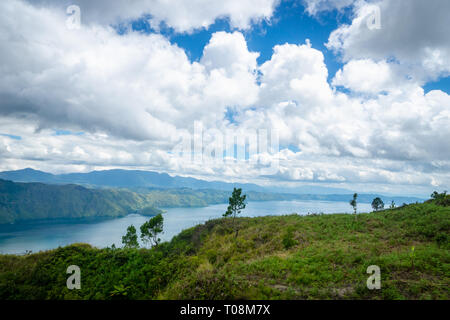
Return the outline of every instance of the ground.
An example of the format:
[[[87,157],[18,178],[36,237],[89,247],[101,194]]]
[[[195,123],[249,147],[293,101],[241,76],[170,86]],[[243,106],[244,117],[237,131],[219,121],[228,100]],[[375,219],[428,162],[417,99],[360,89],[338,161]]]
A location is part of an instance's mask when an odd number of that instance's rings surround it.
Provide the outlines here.
[[[450,208],[431,201],[373,213],[357,214],[291,215],[236,219],[235,224],[228,218],[213,220],[182,232],[170,242],[151,249],[94,248],[86,244],[78,244],[45,252],[20,256],[6,255],[0,256],[0,299],[7,299],[446,299],[450,298]],[[66,270],[69,265],[78,265],[81,270],[81,290],[70,290],[66,288],[67,275]],[[365,284],[369,276],[366,268],[371,265],[378,265],[381,271],[381,290],[369,290]]]

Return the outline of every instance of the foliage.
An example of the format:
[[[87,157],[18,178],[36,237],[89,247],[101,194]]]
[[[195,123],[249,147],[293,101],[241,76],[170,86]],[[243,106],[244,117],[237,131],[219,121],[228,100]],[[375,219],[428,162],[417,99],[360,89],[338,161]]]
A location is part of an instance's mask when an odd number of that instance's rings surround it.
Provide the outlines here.
[[[132,225],[131,225],[127,228],[127,232],[126,235],[122,237],[122,243],[123,243],[125,248],[138,248],[139,246],[138,239],[136,231],[136,228]]]
[[[141,235],[141,240],[145,243],[149,243],[152,245],[150,246],[155,246],[159,244],[160,240],[158,237],[159,234],[163,232],[163,219],[164,221],[162,214],[157,215],[146,222],[140,227]]]
[[[121,284],[117,285],[114,285],[114,290],[111,291],[111,297],[124,299],[125,298],[127,297],[129,288],[127,287],[125,287]]]
[[[229,201],[229,191],[205,189],[195,190],[187,188],[167,189],[141,188],[136,187],[131,190],[127,189],[94,189],[76,185],[52,185],[40,183],[17,183],[0,179],[0,224],[6,224],[38,219],[52,219],[110,217],[118,217],[133,213],[144,215],[153,216],[163,212],[156,208],[180,207],[202,207],[213,204],[225,203]],[[248,191],[245,200],[252,201],[283,200],[313,200],[344,201],[348,195],[307,195],[268,193]],[[365,194],[358,196],[358,201],[370,203],[370,195]],[[398,198],[398,201],[412,201],[414,198]]]
[[[246,205],[245,201],[246,199],[246,195],[241,196],[242,190],[243,189],[238,188],[234,188],[232,195],[229,199],[229,205],[226,212],[223,215],[223,217],[233,216],[233,225],[235,225],[235,219],[238,213],[239,215],[243,209],[245,209]],[[236,228],[235,229],[236,231],[235,236],[236,238],[238,234],[238,229]]]
[[[246,195],[241,196],[242,190],[243,189],[240,189],[234,188],[232,195],[229,199],[229,205],[225,214],[223,215],[224,217],[231,216],[236,219],[236,215],[240,213],[242,209],[245,209],[246,205],[245,203]]]
[[[236,218],[235,222],[239,228],[239,238],[234,239],[232,219],[216,219],[183,231],[169,242],[164,242],[153,248],[112,248],[98,249],[85,244],[77,244],[53,250],[20,256],[0,254],[0,300],[59,299],[86,299],[90,300],[129,299],[414,299],[433,299],[448,300],[450,296],[450,246],[449,242],[450,220],[450,208],[438,205],[434,201],[366,214],[361,212],[355,225],[353,215],[343,214],[269,216],[254,218]],[[382,290],[369,290],[366,286],[367,277],[366,270],[369,265],[377,265],[381,268]],[[81,290],[68,290],[66,285],[68,265],[78,265],[81,269]],[[411,249],[414,245],[414,271],[411,267]],[[297,244],[285,246],[292,238]]]
[[[431,197],[435,202],[437,205],[446,206],[450,206],[450,195],[447,195],[447,191],[442,192],[444,193],[439,193],[436,191],[434,191],[431,195]]]
[[[358,195],[359,194],[355,193],[354,192],[353,199],[349,202],[351,206],[352,206],[354,210],[354,214],[356,215],[357,209],[357,199]]]
[[[39,219],[74,218],[113,217],[124,216],[141,208],[153,205],[152,202],[148,196],[135,193],[127,190],[105,189],[90,189],[76,185],[48,185],[40,183],[17,183],[9,181],[0,180],[0,224]]]
[[[285,249],[289,249],[292,247],[293,247],[299,243],[294,239],[293,229],[288,229],[284,236],[283,237],[282,242],[283,246]]]
[[[414,261],[416,256],[415,253],[415,246],[412,246],[411,249],[409,256],[410,256],[411,262],[411,267],[414,271]]]
[[[376,211],[378,211],[384,208],[384,202],[380,199],[382,198],[377,197],[373,199],[372,204],[371,204],[373,209]]]

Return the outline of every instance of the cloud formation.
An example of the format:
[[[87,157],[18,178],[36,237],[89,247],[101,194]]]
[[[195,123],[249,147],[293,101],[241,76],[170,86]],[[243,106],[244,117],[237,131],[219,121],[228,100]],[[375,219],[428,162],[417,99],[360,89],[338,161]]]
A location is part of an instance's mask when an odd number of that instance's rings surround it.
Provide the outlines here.
[[[231,0],[223,1],[201,0],[174,0],[170,1],[162,0],[116,0],[112,1],[106,0],[75,0],[70,3],[81,7],[83,24],[100,24],[104,25],[115,24],[124,21],[147,17],[153,28],[158,29],[162,23],[172,28],[177,32],[191,32],[196,29],[207,28],[218,19],[228,19],[232,28],[243,29],[249,29],[252,23],[257,23],[271,18],[279,0]],[[65,10],[68,4],[57,0],[28,0],[31,4],[46,7],[51,7]]]
[[[414,0],[401,0],[395,1],[382,0],[378,1],[359,1],[355,3],[354,12],[354,18],[350,25],[342,25],[330,35],[327,47],[341,54],[344,61],[349,61],[355,59],[372,59],[376,61],[388,59],[398,64],[403,74],[422,84],[430,80],[435,80],[440,77],[450,75],[450,38],[447,31],[450,27],[450,20],[447,15],[450,10],[450,2],[443,0],[428,1]],[[367,21],[377,9],[380,14],[380,28],[367,28]]]
[[[274,46],[272,58],[260,65],[256,62],[260,53],[250,51],[241,31],[213,33],[198,62],[191,62],[183,49],[173,44],[162,35],[131,32],[121,35],[105,23],[83,24],[79,30],[68,30],[65,26],[66,14],[43,0],[38,5],[16,0],[0,2],[0,146],[1,170],[18,169],[26,166],[61,172],[117,167],[151,169],[208,178],[285,184],[300,183],[319,183],[346,187],[364,184],[372,184],[391,191],[405,186],[421,192],[430,187],[444,187],[450,185],[450,146],[447,141],[450,134],[450,95],[438,90],[425,92],[422,87],[425,79],[439,77],[445,74],[447,59],[447,41],[440,32],[425,46],[419,39],[409,45],[419,51],[409,54],[385,39],[380,47],[372,51],[363,49],[379,31],[356,26],[366,2],[357,2],[353,24],[341,26],[330,35],[328,46],[340,54],[345,64],[328,83],[328,72],[323,53],[307,40],[302,44],[282,44]],[[182,137],[193,132],[194,121],[201,121],[207,130],[242,132],[261,129],[278,130],[281,148],[279,153],[259,155],[266,164],[279,163],[278,173],[262,178],[258,167],[247,163],[189,163],[172,152]],[[204,26],[200,18],[181,26],[182,21],[174,15],[172,20],[180,23],[179,30],[185,31]],[[236,26],[247,29],[253,18],[236,16]],[[146,12],[146,5],[136,5],[137,11],[123,12],[125,19]],[[391,18],[382,21],[382,28],[398,28]],[[84,133],[76,135],[56,135],[56,129]],[[241,12],[244,1],[234,2],[236,12]],[[380,0],[382,18],[388,3]],[[118,1],[110,12],[121,12]],[[257,13],[255,17],[270,17],[271,13]],[[232,120],[226,115],[230,108],[234,111]],[[274,2],[266,1],[259,6],[270,5],[273,9]],[[415,3],[410,10],[419,10],[421,6]],[[440,53],[432,56],[423,48]],[[221,12],[231,12],[227,3]],[[21,141],[11,138],[8,134],[22,137]],[[210,20],[219,16],[213,11]],[[97,1],[98,11],[103,2]]]

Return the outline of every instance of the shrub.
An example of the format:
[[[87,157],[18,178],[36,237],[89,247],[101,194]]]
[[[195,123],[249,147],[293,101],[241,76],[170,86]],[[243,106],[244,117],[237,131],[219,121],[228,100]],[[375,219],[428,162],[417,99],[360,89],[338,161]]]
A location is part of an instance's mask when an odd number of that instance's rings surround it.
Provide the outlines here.
[[[285,249],[289,249],[294,246],[298,244],[298,242],[294,239],[292,230],[288,230],[286,234],[284,236],[282,240],[282,243]]]

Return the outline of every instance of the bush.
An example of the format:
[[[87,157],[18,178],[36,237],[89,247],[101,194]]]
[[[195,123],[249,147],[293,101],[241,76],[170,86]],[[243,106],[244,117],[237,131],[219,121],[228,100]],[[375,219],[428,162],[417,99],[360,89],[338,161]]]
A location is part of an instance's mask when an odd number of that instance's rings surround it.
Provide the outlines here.
[[[298,244],[298,242],[294,239],[292,230],[288,230],[286,234],[284,236],[282,240],[282,243],[285,249],[289,249],[294,246]]]
[[[435,191],[431,194],[431,198],[434,199],[434,200],[437,205],[444,206],[450,206],[450,195],[447,195],[447,191],[442,192],[444,193],[439,193],[436,191]]]

